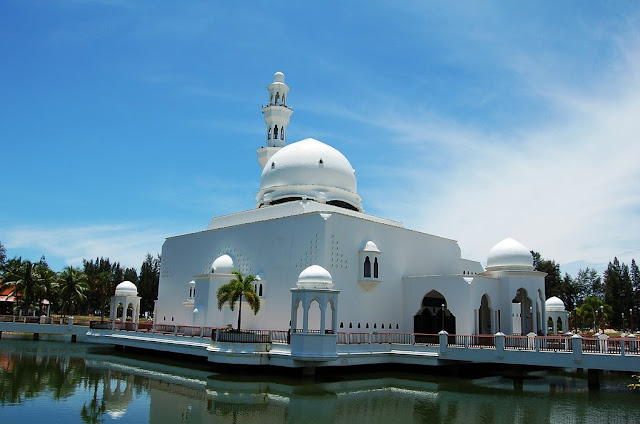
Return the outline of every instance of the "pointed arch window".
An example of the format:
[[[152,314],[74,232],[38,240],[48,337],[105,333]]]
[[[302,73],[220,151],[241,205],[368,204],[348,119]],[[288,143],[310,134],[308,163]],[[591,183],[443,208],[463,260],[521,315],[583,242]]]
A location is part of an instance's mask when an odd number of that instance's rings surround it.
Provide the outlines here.
[[[277,139],[278,137],[278,127],[279,126],[275,125],[274,130],[274,139]]]
[[[378,267],[378,260],[376,257],[374,260],[374,270],[373,275],[374,273],[374,278],[379,278]]]
[[[369,257],[368,255],[365,259],[364,264],[364,272],[363,276],[366,278],[370,278],[371,276],[371,262]]]
[[[269,127],[268,132],[268,140],[272,139],[271,138],[271,127]]]

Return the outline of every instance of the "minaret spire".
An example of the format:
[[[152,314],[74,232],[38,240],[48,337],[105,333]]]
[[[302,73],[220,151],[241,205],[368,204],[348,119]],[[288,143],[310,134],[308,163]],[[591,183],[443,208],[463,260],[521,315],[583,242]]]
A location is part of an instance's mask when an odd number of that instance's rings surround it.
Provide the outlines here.
[[[263,106],[262,111],[267,128],[266,141],[266,146],[257,150],[258,160],[263,169],[270,157],[286,144],[286,132],[293,110],[287,106],[287,101],[289,88],[284,82],[284,75],[281,71],[274,74],[273,82],[267,88],[269,92],[269,103]]]

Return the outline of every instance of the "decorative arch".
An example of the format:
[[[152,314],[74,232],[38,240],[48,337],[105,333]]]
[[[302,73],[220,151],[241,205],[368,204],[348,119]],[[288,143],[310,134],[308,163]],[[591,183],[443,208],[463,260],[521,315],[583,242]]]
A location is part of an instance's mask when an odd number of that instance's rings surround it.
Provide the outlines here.
[[[456,334],[456,318],[447,307],[447,302],[445,297],[439,292],[435,290],[431,290],[422,299],[420,308],[414,316],[414,332],[433,335],[438,333],[443,329],[450,334]]]
[[[527,334],[534,331],[533,318],[533,301],[528,295],[527,290],[521,287],[522,288],[517,289],[515,296],[512,300],[512,324],[513,334]]]
[[[371,276],[371,261],[369,256],[366,256],[364,263],[364,272],[363,276],[366,278],[370,278]]]
[[[491,303],[489,295],[486,293],[482,296],[478,312],[478,330],[479,334],[493,334],[492,321],[492,312]]]
[[[308,318],[308,332],[319,332],[321,328],[321,320],[322,312],[320,304],[319,299],[315,298],[310,301],[309,306],[307,310]]]
[[[302,332],[304,320],[304,305],[303,307],[302,302],[299,298],[295,303],[294,310],[294,315],[295,319],[292,326],[292,332]]]

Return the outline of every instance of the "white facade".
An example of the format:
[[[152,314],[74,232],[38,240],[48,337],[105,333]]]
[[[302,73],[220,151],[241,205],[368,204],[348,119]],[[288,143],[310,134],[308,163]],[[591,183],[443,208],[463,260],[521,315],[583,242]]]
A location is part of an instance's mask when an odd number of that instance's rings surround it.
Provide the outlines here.
[[[289,89],[284,83],[284,75],[277,72],[269,88],[270,104],[263,109],[267,126],[272,126],[271,137],[277,121],[279,138],[257,151],[263,171],[256,209],[213,218],[205,231],[168,238],[163,245],[160,282],[155,323],[224,327],[237,321],[238,307],[232,312],[226,304],[220,311],[217,307],[216,289],[231,279],[233,270],[258,276],[255,288],[261,299],[261,308],[256,316],[247,306],[242,308],[243,329],[289,330],[292,320],[292,295],[299,294],[296,284],[302,271],[313,265],[319,265],[329,273],[341,306],[336,312],[334,332],[380,332],[437,333],[444,328],[450,333],[477,334],[546,332],[544,273],[534,271],[530,251],[515,240],[506,239],[489,252],[486,270],[479,262],[461,258],[460,246],[456,241],[404,228],[401,223],[365,214],[357,190],[355,172],[347,159],[337,150],[317,140],[307,139],[287,145],[282,134],[289,122],[291,109],[286,106]],[[309,322],[320,322],[320,311],[310,311]],[[264,112],[277,106],[280,114]]]

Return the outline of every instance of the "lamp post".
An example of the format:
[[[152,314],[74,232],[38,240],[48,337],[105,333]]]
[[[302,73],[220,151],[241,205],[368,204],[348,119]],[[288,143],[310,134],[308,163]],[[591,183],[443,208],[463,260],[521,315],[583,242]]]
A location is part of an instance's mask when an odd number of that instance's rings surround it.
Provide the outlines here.
[[[603,307],[601,304],[600,309],[600,327],[602,332],[604,333],[604,314]]]
[[[530,332],[534,332],[533,323],[533,308],[530,306],[529,310],[530,314]]]
[[[442,312],[442,331],[446,330],[445,329],[445,303],[441,304]]]
[[[631,308],[629,309],[630,325],[630,333],[632,333],[634,332],[633,317],[633,313],[632,315],[633,309]]]
[[[622,331],[624,334],[625,328],[625,319],[624,312],[621,314],[622,318]]]
[[[571,325],[572,321],[571,323],[572,313],[570,312],[568,312],[568,331],[571,332],[572,327]]]
[[[598,333],[598,309],[595,309],[594,314],[594,329],[595,333]]]

